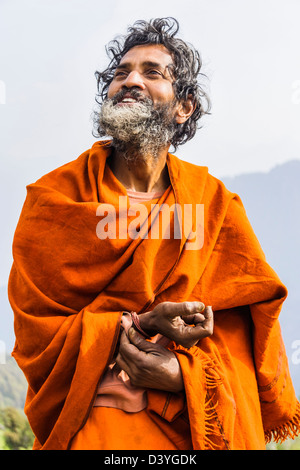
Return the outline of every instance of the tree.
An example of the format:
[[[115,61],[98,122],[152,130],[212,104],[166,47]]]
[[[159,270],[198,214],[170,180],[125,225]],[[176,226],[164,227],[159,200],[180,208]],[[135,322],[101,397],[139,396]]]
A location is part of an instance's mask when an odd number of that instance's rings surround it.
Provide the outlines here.
[[[22,450],[31,449],[34,441],[34,436],[27,420],[25,416],[16,409],[11,407],[9,407],[4,409],[0,410],[0,420],[3,426],[4,430],[2,436],[4,442],[6,446],[9,450]]]

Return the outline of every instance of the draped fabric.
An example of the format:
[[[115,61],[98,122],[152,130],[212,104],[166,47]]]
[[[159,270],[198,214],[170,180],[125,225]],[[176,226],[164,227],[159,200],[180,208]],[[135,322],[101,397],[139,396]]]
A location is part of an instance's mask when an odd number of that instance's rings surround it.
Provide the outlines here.
[[[15,234],[13,245],[14,260],[9,281],[9,298],[14,311],[16,340],[13,355],[26,376],[28,387],[25,411],[36,438],[35,449],[68,449],[75,435],[88,420],[100,381],[116,350],[123,311],[146,312],[162,301],[200,300],[213,307],[215,319],[214,334],[188,350],[172,342],[168,346],[178,356],[184,379],[184,407],[182,396],[148,389],[148,415],[167,435],[176,424],[175,415],[184,412],[189,423],[193,449],[219,448],[236,449],[263,448],[265,439],[293,436],[299,432],[300,410],[290,376],[278,319],[287,291],[276,274],[268,264],[250,225],[239,197],[227,190],[221,182],[209,174],[207,168],[184,162],[169,153],[167,163],[171,184],[157,203],[148,209],[146,220],[141,220],[135,236],[124,236],[124,231],[133,229],[136,215],[128,213],[129,204],[126,190],[109,169],[111,144],[103,141],[97,143],[77,159],[53,171],[27,187],[27,195]],[[190,234],[195,233],[197,226],[196,210],[192,210],[186,218],[188,230],[181,230],[181,237],[164,236],[162,231],[175,229],[180,214],[177,207],[194,207],[201,205],[204,209],[203,242],[198,249],[192,248]],[[169,227],[157,228],[162,215],[159,209],[171,206]],[[103,235],[105,213],[107,225],[108,236]]]

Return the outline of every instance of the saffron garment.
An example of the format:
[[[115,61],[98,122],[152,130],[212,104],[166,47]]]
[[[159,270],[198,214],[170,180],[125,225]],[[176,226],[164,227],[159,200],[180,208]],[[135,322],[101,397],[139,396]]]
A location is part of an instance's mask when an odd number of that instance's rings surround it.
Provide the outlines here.
[[[147,406],[147,394],[146,390],[133,386],[127,373],[119,368],[114,359],[108,366],[106,371],[99,384],[96,398],[94,402],[94,406],[111,407],[120,409],[129,412],[136,412],[144,410]],[[158,202],[159,197],[163,196],[163,192],[147,193],[127,190],[128,197],[130,206],[134,206],[141,203],[151,201],[151,203]],[[127,332],[132,324],[130,313],[124,311],[121,321],[121,327]],[[168,346],[169,340],[161,335],[157,335],[151,341],[159,342],[164,346]]]
[[[129,202],[125,187],[114,177],[109,167],[111,142],[98,142],[76,160],[53,171],[27,187],[27,196],[14,237],[13,250],[14,261],[9,282],[9,297],[15,316],[16,341],[13,355],[27,378],[28,388],[25,411],[36,437],[34,449],[62,449],[89,447],[88,440],[113,449],[121,446],[119,429],[126,429],[128,448],[136,447],[138,436],[149,431],[146,448],[195,449],[262,449],[270,438],[283,439],[298,434],[300,427],[300,407],[294,392],[280,330],[278,317],[287,292],[276,274],[268,264],[250,225],[239,197],[228,191],[220,181],[208,174],[207,168],[185,163],[169,153],[167,163],[171,185],[154,205],[149,204],[148,217],[142,220],[134,238],[135,216],[130,214],[127,221],[131,236],[124,237],[124,209],[119,199],[129,210]],[[99,384],[113,361],[124,311],[146,312],[162,301],[182,302],[187,300],[199,300],[213,307],[215,322],[213,335],[189,349],[170,341],[167,347],[175,353],[180,363],[184,382],[184,393],[177,394],[147,389],[147,407],[136,414],[114,408],[94,406]],[[160,208],[163,204],[169,207],[202,204],[204,208],[204,242],[200,249],[190,249],[189,234],[195,232],[197,222],[194,210],[189,233],[184,230],[181,237],[164,237],[161,229],[156,227],[160,220]],[[122,236],[104,238],[98,207],[104,204],[108,211],[114,208],[107,220],[108,231]],[[175,227],[178,214],[170,211],[170,229]]]

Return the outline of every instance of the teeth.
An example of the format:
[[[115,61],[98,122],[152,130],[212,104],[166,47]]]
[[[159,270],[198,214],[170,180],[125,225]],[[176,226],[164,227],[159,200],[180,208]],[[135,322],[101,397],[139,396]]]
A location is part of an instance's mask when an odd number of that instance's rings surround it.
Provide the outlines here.
[[[135,99],[131,98],[125,98],[121,101],[124,103],[135,103],[136,101]]]

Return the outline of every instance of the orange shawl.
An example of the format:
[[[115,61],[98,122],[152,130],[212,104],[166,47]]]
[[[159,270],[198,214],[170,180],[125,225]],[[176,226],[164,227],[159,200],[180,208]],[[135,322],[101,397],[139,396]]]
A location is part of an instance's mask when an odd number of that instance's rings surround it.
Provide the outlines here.
[[[201,300],[207,305],[212,305],[215,313],[215,328],[213,336],[205,339],[189,350],[173,343],[169,345],[179,359],[183,374],[187,407],[194,449],[218,448],[237,449],[262,448],[264,438],[284,438],[298,434],[300,426],[300,408],[293,389],[278,320],[281,307],[287,293],[274,271],[270,268],[248,221],[239,197],[229,192],[220,181],[209,175],[207,169],[183,162],[170,154],[167,162],[172,187],[159,202],[185,204],[204,204],[204,244],[201,250],[185,250],[186,239],[161,240],[153,239],[101,240],[96,236],[97,210],[100,203],[109,203],[117,207],[119,196],[126,196],[126,191],[111,172],[106,162],[111,150],[108,142],[98,142],[76,160],[57,169],[27,187],[28,192],[16,231],[13,246],[14,261],[9,282],[9,297],[15,316],[16,342],[13,355],[26,376],[29,385],[25,411],[36,437],[35,449],[67,449],[73,437],[84,424],[90,412],[99,381],[112,358],[118,339],[122,310],[146,311],[163,301]],[[165,417],[168,404],[172,402],[172,394],[148,390],[150,413],[154,415],[163,408]]]

